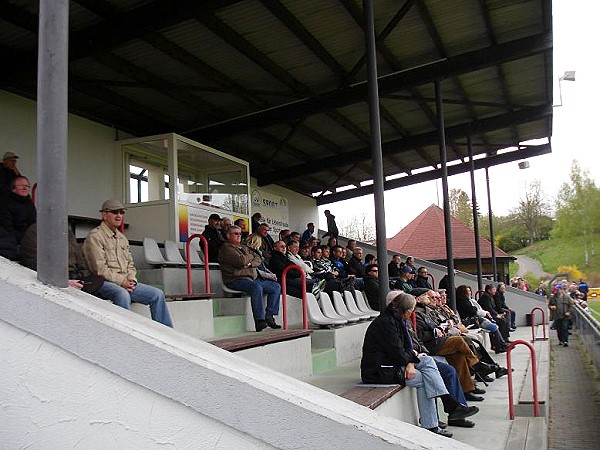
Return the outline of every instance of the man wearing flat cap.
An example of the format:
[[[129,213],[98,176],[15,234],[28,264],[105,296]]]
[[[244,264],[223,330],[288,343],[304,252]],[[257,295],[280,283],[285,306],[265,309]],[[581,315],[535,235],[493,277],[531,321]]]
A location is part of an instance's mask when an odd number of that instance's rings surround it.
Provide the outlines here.
[[[104,277],[105,281],[98,292],[99,296],[111,300],[116,305],[128,309],[131,302],[143,303],[150,306],[152,319],[172,328],[172,321],[166,305],[164,293],[159,289],[136,281],[136,270],[129,247],[128,239],[118,230],[124,222],[125,206],[118,200],[108,200],[103,203],[101,210],[103,222],[89,233],[83,245],[83,252],[90,271],[95,274]]]
[[[201,234],[206,238],[208,245],[208,257],[209,262],[217,262],[220,248],[225,241],[222,234],[220,230],[221,222],[222,218],[218,214],[214,213],[209,216],[208,221],[208,225],[205,226],[205,230]]]
[[[12,182],[21,174],[16,165],[17,160],[19,157],[14,153],[9,151],[4,154],[2,162],[0,165],[0,198],[7,198],[12,189]]]

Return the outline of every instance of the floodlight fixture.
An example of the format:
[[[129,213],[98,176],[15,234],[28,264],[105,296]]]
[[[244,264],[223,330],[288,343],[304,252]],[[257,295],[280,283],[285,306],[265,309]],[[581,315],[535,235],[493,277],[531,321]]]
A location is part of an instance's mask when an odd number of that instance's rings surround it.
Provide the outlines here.
[[[552,106],[558,107],[563,106],[562,97],[562,90],[561,83],[563,80],[568,81],[575,81],[575,71],[565,71],[563,76],[559,77],[558,82],[559,82],[559,86],[560,104],[558,105],[554,105]]]

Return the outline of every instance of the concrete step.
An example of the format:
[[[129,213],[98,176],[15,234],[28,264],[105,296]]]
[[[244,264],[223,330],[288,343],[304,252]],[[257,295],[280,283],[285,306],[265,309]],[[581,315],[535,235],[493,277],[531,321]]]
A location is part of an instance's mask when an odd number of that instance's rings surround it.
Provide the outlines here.
[[[217,316],[213,318],[214,328],[214,336],[219,337],[230,336],[242,334],[247,332],[246,317],[243,315],[231,315],[229,316]]]
[[[313,374],[320,374],[330,370],[337,366],[337,358],[335,349],[331,348],[320,349],[316,349],[312,348],[312,358]]]

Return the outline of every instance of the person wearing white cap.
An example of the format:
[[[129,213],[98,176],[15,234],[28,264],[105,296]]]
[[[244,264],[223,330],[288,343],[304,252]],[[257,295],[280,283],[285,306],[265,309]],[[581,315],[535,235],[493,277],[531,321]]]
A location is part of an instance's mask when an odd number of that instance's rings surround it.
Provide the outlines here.
[[[124,221],[125,207],[119,200],[106,200],[101,207],[102,223],[88,234],[83,245],[83,252],[90,271],[94,274],[104,277],[105,280],[97,295],[112,301],[115,305],[128,309],[131,302],[143,303],[150,306],[152,319],[172,328],[172,321],[166,305],[164,294],[160,289],[138,282],[136,278],[136,270],[129,247],[128,239],[118,230]]]
[[[20,157],[14,153],[9,151],[4,154],[2,162],[0,165],[0,197],[4,198],[8,196],[12,188],[11,184],[15,178],[22,175],[16,166],[17,159]]]

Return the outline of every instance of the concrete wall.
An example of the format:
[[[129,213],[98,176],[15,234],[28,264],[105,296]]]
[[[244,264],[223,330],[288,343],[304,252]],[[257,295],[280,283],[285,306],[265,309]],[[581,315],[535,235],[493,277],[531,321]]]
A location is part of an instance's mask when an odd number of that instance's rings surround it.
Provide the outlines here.
[[[315,199],[297,193],[276,185],[266,185],[258,188],[274,195],[284,197],[288,200],[289,208],[289,218],[290,230],[302,233],[306,230],[306,223],[313,222],[318,227],[318,212]],[[255,178],[251,178],[251,189],[257,187]]]
[[[113,129],[71,114],[69,118],[68,151],[68,186],[69,198],[68,211],[70,215],[93,217],[99,217],[98,211],[103,201],[109,198],[121,197],[119,176],[121,169],[121,164],[115,144],[117,132]],[[4,91],[0,91],[0,134],[3,138],[2,154],[6,151],[12,151],[20,156],[18,166],[22,173],[29,178],[32,184],[37,181],[36,134],[36,102]],[[260,189],[277,196],[285,197],[289,203],[289,217],[291,229],[302,232],[306,229],[306,223],[312,222],[318,223],[318,213],[314,199],[275,185],[268,185]],[[145,235],[163,240],[170,237],[164,232],[169,213],[165,210],[164,215],[154,216],[149,228],[142,226],[141,230],[130,229],[132,239],[141,240]],[[119,140],[131,137],[119,132]],[[251,178],[251,189],[256,187],[256,179]],[[157,222],[157,217],[163,217]]]
[[[70,288],[63,290],[42,285],[35,278],[34,272],[0,258],[0,361],[3,377],[0,387],[0,435],[6,448],[26,447],[50,449],[67,447],[96,448],[163,448],[167,445],[196,448],[321,448],[325,442],[346,449],[404,448],[409,449],[467,449],[464,444],[436,436],[429,432],[384,416],[329,393],[229,353],[213,346]]]
[[[68,189],[69,195],[68,212],[72,215],[99,217],[98,211],[103,201],[115,196],[115,185],[118,168],[114,144],[115,130],[74,115],[69,115],[68,150]],[[6,151],[12,151],[20,156],[17,166],[23,174],[29,178],[33,185],[37,180],[36,121],[36,102],[0,90],[0,134],[3,138],[2,154]]]

